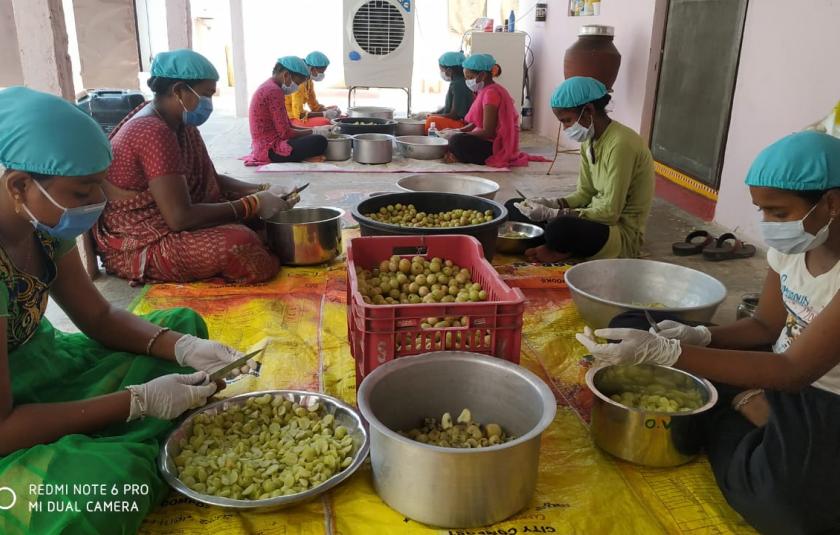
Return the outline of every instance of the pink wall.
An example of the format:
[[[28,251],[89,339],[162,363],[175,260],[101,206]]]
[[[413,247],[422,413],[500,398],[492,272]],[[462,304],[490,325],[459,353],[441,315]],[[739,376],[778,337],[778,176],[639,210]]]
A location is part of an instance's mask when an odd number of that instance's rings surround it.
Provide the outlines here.
[[[616,36],[614,42],[623,57],[618,77],[614,87],[612,106],[612,117],[638,131],[643,126],[647,103],[652,100],[647,83],[649,74],[655,66],[655,60],[651,62],[651,42],[653,38],[655,15],[659,15],[664,3],[656,0],[602,0],[601,16],[569,17],[566,12],[569,0],[549,0],[547,22],[535,24],[532,35],[536,62],[532,71],[534,92],[535,128],[541,135],[554,138],[557,132],[558,124],[549,107],[550,97],[556,87],[565,79],[563,73],[563,58],[566,49],[576,41],[579,27],[588,24],[610,25],[615,27]]]
[[[836,55],[840,47],[840,34],[837,30],[837,23],[840,19],[840,2],[833,0],[813,0],[793,14],[789,0],[762,0],[749,3],[721,184],[715,220],[726,227],[739,228],[738,233],[754,241],[761,241],[758,226],[760,219],[751,202],[744,178],[752,161],[761,149],[781,137],[815,122],[825,116],[840,98],[840,70]]]

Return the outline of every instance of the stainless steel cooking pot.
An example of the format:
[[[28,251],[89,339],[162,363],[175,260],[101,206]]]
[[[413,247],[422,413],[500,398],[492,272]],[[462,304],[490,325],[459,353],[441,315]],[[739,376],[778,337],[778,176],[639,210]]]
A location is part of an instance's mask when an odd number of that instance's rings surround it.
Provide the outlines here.
[[[265,220],[269,247],[280,259],[283,265],[314,265],[328,262],[336,258],[342,251],[342,226],[341,219],[345,213],[341,208],[327,207],[303,207],[281,212],[269,220]]]
[[[425,134],[425,121],[416,119],[406,118],[401,118],[396,120],[397,123],[396,128],[396,136],[421,136]]]
[[[354,118],[370,118],[368,117],[390,120],[394,119],[395,108],[371,106],[357,106],[355,107],[350,107],[348,111],[349,117]]]
[[[327,137],[328,142],[325,154],[326,160],[331,161],[342,161],[350,159],[352,152],[352,136],[341,134],[333,134]]]
[[[434,526],[460,528],[489,525],[509,517],[527,506],[534,494],[537,478],[541,434],[553,421],[556,410],[556,399],[544,382],[528,370],[498,358],[465,352],[436,352],[423,355],[399,358],[378,366],[363,381],[358,391],[357,405],[369,425],[373,479],[376,491],[388,505],[409,518]],[[474,420],[483,424],[496,423],[517,439],[498,445],[475,449],[444,448],[414,441],[397,433],[419,427],[426,417],[440,418],[443,413],[459,414],[464,407],[470,409]]]
[[[394,137],[390,135],[384,134],[366,133],[353,136],[353,160],[359,163],[372,164],[382,164],[390,162],[393,156],[393,149]]]
[[[612,455],[631,462],[654,467],[668,467],[683,464],[693,459],[701,450],[701,432],[698,415],[712,408],[718,400],[717,391],[711,383],[681,370],[654,365],[622,366],[613,365],[589,369],[585,378],[587,386],[593,393],[590,428],[595,444]],[[669,390],[685,394],[696,391],[699,395],[702,405],[695,410],[675,413],[652,411],[628,407],[611,399],[610,396],[626,391],[656,393],[667,396]]]

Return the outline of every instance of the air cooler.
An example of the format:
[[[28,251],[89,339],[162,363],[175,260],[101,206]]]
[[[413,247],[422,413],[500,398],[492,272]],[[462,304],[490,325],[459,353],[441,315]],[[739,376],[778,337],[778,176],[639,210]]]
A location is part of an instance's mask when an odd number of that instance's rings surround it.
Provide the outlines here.
[[[414,0],[344,0],[344,64],[345,82],[348,87],[380,87],[411,88],[414,46]]]

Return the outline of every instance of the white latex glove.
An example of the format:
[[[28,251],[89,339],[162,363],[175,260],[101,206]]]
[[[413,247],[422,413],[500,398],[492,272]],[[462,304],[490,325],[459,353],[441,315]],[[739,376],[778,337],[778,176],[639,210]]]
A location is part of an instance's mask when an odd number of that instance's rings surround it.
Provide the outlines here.
[[[289,198],[285,198],[270,191],[266,190],[255,194],[258,198],[260,204],[258,214],[261,219],[269,219],[280,212],[292,209],[299,201],[300,197],[296,194]]]
[[[683,344],[688,345],[705,347],[710,345],[712,336],[710,330],[704,326],[699,326],[691,327],[675,321],[670,320],[666,320],[657,324],[661,331],[657,334],[665,338],[678,340]],[[649,331],[653,332],[652,327]]]
[[[594,336],[605,339],[620,341],[619,343],[606,343],[602,344],[595,341],[591,330],[587,326],[583,333],[576,334],[577,339],[592,355],[595,359],[607,364],[618,364],[631,365],[647,363],[671,366],[677,361],[681,353],[681,348],[679,340],[668,339],[645,331],[632,329],[600,329],[594,332]]]
[[[215,382],[208,382],[209,376],[205,371],[199,371],[192,374],[173,374],[162,376],[141,385],[132,385],[127,387],[132,393],[128,422],[140,418],[151,417],[169,420],[176,418],[189,409],[196,408],[204,405],[209,397],[213,395],[217,389]]]
[[[321,135],[327,137],[335,131],[337,127],[330,125],[324,125],[318,126],[313,128],[314,134]]]
[[[447,140],[456,135],[461,133],[459,130],[455,129],[444,129],[438,131],[438,136]]]
[[[339,117],[341,112],[338,108],[329,108],[323,111],[323,113],[324,117],[331,120]]]
[[[532,205],[538,204],[549,208],[556,209],[561,209],[560,199],[552,199],[540,197],[526,199],[527,202]]]
[[[187,366],[211,374],[245,355],[232,348],[214,341],[202,339],[191,335],[184,335],[175,344],[175,351],[176,361],[182,366]],[[232,371],[230,376],[235,376],[249,371],[256,368],[256,361],[250,360],[241,369]]]
[[[545,205],[532,203],[528,200],[525,201],[514,203],[514,206],[526,217],[532,221],[537,222],[543,222],[558,217],[560,213],[560,209],[551,208]]]

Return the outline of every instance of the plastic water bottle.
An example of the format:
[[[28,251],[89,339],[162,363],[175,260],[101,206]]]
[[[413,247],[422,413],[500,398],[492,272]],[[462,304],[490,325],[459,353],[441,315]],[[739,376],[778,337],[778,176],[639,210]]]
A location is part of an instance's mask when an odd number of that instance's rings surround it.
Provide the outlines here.
[[[513,10],[511,10],[508,20],[508,24],[507,31],[510,32],[514,32],[515,30],[515,14]]]
[[[435,138],[439,137],[438,130],[435,122],[431,122],[428,132],[428,136],[431,137],[435,137]]]

